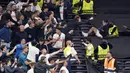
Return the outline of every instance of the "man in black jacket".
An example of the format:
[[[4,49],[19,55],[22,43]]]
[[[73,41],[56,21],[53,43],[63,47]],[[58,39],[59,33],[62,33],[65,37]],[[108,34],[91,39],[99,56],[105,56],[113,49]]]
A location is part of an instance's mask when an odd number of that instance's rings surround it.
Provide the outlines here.
[[[34,67],[34,73],[46,73],[47,71],[48,70],[53,68],[59,63],[60,63],[58,59],[53,65],[47,65],[46,62],[46,57],[44,56],[40,58],[42,59],[37,63],[36,64]]]

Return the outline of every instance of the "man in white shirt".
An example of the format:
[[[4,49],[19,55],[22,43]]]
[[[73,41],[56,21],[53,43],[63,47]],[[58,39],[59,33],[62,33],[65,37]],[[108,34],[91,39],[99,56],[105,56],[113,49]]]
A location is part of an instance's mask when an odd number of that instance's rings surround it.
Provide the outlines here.
[[[51,22],[51,25],[52,23],[54,27],[56,27],[58,23],[55,17],[54,18],[54,13],[55,12],[51,11],[49,17],[49,18]]]
[[[31,11],[34,12],[37,10],[40,11],[41,14],[42,11],[40,7],[37,3],[38,2],[35,2],[30,4],[31,6]]]
[[[63,66],[61,68],[59,72],[60,73],[69,73],[68,69],[67,68],[68,63],[65,61]]]
[[[61,49],[55,52],[48,54],[46,49],[43,48],[41,52],[43,54],[40,55],[38,60],[40,60],[42,56],[45,56],[46,58],[46,62],[49,66],[50,64],[48,60],[49,58],[59,53],[60,52],[64,51]]]
[[[57,49],[62,48],[63,48],[65,44],[65,34],[61,32],[60,28],[56,28],[56,32],[53,36],[53,40],[54,44],[53,43],[53,48],[59,48]]]
[[[21,2],[21,0],[17,0],[16,2],[17,4],[16,5],[16,9],[17,7],[19,11],[21,11],[23,6],[28,4],[30,0],[27,0],[27,2]]]
[[[36,62],[36,56],[39,55],[40,50],[33,45],[31,44],[35,42],[29,42],[28,47],[29,45],[29,51],[27,56],[28,57],[26,58],[32,62]]]
[[[12,4],[11,7],[12,13],[11,11],[11,16],[14,21],[17,21],[16,14],[16,12],[15,12],[17,8],[16,9],[16,4]]]

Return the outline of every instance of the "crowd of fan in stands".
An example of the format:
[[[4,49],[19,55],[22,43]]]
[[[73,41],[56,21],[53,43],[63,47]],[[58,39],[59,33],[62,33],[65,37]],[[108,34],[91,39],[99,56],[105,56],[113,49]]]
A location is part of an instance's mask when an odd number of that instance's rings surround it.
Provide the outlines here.
[[[30,3],[29,4],[29,0],[25,3],[26,2],[20,2],[20,1],[16,3],[14,2],[13,1],[8,4],[5,10],[0,5],[0,47],[0,73],[27,73],[41,73],[38,69],[41,69],[42,73],[45,73],[48,71],[50,73],[56,73],[58,66],[59,63],[63,63],[63,65],[59,72],[60,73],[69,73],[66,67],[67,65],[67,59],[60,61],[59,60],[55,61],[54,59],[50,58],[51,57],[63,51],[63,50],[65,46],[66,38],[68,39],[67,34],[72,34],[73,32],[76,28],[80,28],[78,24],[76,23],[81,22],[82,22],[80,17],[78,16],[76,16],[73,24],[76,24],[74,25],[67,25],[67,23],[68,22],[64,21],[63,14],[62,14],[64,10],[62,7],[64,6],[64,2],[62,1],[61,0],[57,6],[54,4],[49,3],[41,8],[37,3],[38,2]],[[88,33],[86,33],[82,31],[82,35],[85,37],[87,37],[93,30],[97,36],[101,38],[104,38],[102,37],[106,36],[106,32],[103,31],[109,29],[106,27],[102,28],[105,30],[99,30],[104,34],[100,34],[98,30],[94,27],[92,27]],[[109,23],[106,21],[103,22],[104,26],[105,25]],[[80,61],[77,57],[77,59],[80,64]],[[71,26],[74,28],[69,28],[69,26]],[[69,40],[67,43],[71,43]],[[34,67],[36,67],[36,70],[34,70]],[[71,39],[71,36],[68,37]]]
[[[9,3],[5,9],[1,6],[0,7],[0,53],[0,73],[56,73],[56,72],[58,68],[58,64],[61,63],[63,64],[59,72],[62,73],[69,73],[66,67],[67,65],[67,59],[60,61],[57,58],[56,62],[55,59],[51,58],[53,56],[63,51],[63,49],[65,46],[65,32],[66,34],[65,28],[67,27],[67,23],[64,21],[63,20],[63,16],[58,15],[64,11],[64,9],[62,8],[64,4],[63,1],[59,1],[59,5],[55,5],[49,2],[50,3],[46,3],[46,5],[41,8],[37,3],[39,3],[37,1],[33,3],[29,3],[29,0],[27,2],[23,2],[19,1],[18,2],[12,1]],[[59,56],[58,56],[59,58],[61,57]],[[35,71],[34,69],[35,66]]]

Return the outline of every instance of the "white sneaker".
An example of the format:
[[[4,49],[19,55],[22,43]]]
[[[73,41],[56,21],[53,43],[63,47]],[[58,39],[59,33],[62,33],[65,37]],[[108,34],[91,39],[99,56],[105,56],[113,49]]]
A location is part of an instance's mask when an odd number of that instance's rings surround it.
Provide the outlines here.
[[[93,20],[94,18],[95,17],[90,17],[89,20]]]
[[[85,37],[88,37],[88,33],[86,33],[82,31],[82,35]]]
[[[69,33],[70,34],[72,34],[74,30],[70,30]]]

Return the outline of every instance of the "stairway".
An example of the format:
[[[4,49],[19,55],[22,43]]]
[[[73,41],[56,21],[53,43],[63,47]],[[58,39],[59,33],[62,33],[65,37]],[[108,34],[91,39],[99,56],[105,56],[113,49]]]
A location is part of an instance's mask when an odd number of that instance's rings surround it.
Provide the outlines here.
[[[87,63],[85,54],[86,55],[85,51],[86,53],[86,50],[85,48],[82,44],[81,39],[83,39],[83,36],[79,34],[82,32],[78,30],[78,29],[76,30],[75,30],[72,41],[74,44],[75,50],[77,51],[79,59],[81,60],[81,64],[80,65],[73,63],[75,64],[72,64],[71,68],[73,73],[90,73],[89,70],[89,65]],[[82,31],[87,32],[90,28],[92,26],[86,23],[82,23],[80,26]]]
[[[82,36],[73,36],[72,42],[74,43],[75,50],[76,50],[78,54],[77,54],[81,62],[80,66],[79,64],[72,63],[74,64],[71,65],[72,73],[88,73],[87,65],[85,57],[85,49],[82,45],[81,40]]]

